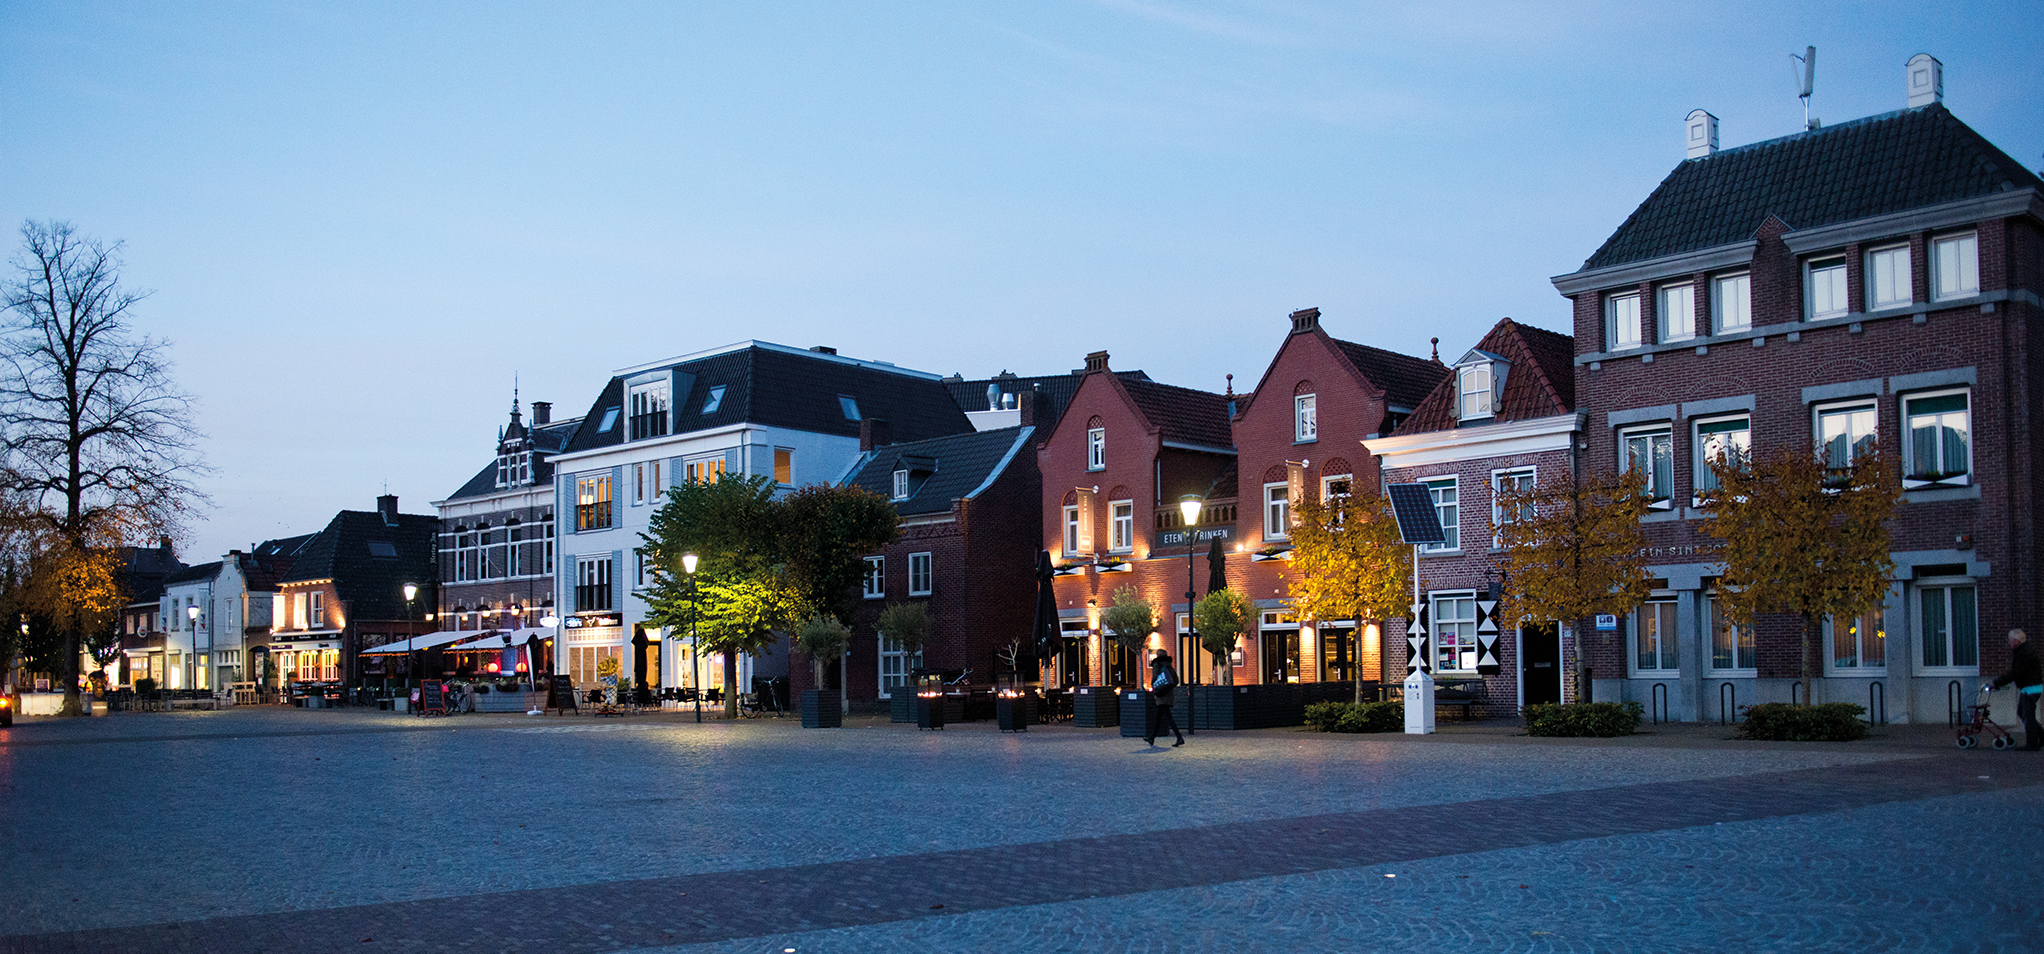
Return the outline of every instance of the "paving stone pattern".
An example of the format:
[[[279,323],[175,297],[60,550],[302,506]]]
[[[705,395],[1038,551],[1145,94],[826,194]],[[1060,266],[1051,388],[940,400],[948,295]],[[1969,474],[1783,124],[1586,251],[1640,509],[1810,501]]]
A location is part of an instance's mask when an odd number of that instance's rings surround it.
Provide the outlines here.
[[[35,725],[0,739],[0,859],[9,871],[38,870],[0,898],[0,951],[513,950],[1350,950],[1392,945],[1405,950],[2032,950],[2040,876],[2014,860],[2040,858],[2044,759],[2017,753],[1939,753],[1725,743],[1687,748],[1326,737],[1287,732],[1204,734],[1184,750],[1149,749],[1100,731],[912,733],[906,726],[807,733],[788,725],[465,718],[421,725],[401,717],[269,710],[196,714],[179,726],[149,716]],[[158,847],[138,866],[137,844]]]

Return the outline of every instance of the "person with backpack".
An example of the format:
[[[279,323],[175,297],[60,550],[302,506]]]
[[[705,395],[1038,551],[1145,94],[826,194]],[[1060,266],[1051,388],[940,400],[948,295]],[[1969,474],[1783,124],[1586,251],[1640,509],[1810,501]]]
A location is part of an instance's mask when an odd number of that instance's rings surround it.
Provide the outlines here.
[[[1154,713],[1145,738],[1147,744],[1154,746],[1156,738],[1167,728],[1176,738],[1173,747],[1181,746],[1186,743],[1183,735],[1176,723],[1172,707],[1179,679],[1168,654],[1160,650],[1151,660],[1152,677],[1150,687],[1154,703]]]

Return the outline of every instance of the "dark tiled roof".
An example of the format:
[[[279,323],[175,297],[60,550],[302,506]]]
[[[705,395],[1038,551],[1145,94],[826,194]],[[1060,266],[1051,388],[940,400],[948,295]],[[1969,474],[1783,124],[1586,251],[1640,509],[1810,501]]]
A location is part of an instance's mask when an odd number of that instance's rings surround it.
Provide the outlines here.
[[[1396,407],[1413,408],[1447,376],[1447,370],[1436,360],[1416,357],[1356,343],[1330,338],[1362,375],[1385,392],[1387,402]]]
[[[305,534],[298,536],[268,540],[256,546],[252,554],[243,558],[243,572],[248,588],[252,590],[270,590],[290,572],[298,556],[318,534]]]
[[[1031,427],[1013,427],[885,446],[868,453],[845,482],[889,498],[892,493],[892,475],[906,460],[910,474],[910,496],[893,502],[899,514],[906,516],[949,512],[955,499],[966,497],[989,480],[1002,465],[1015,466],[1015,461],[1027,457],[1026,466],[1034,466],[1034,456],[1023,452],[1036,430]]]
[[[1736,148],[1681,163],[1582,266],[1586,270],[1648,260],[1749,240],[1769,215],[1780,218],[1790,229],[1806,229],[2023,188],[2044,187],[2039,178],[1950,114],[1940,103],[1852,121]]]
[[[553,477],[553,466],[549,457],[568,447],[584,418],[575,418],[556,421],[528,430],[521,424],[518,429],[532,435],[534,446],[534,486],[545,487],[551,485]],[[448,499],[452,500],[480,496],[496,492],[497,458],[493,452],[489,462]],[[507,439],[511,436],[507,427]]]
[[[222,561],[213,562],[192,566],[171,574],[162,580],[162,584],[166,586],[195,581],[212,579],[219,573],[222,567]]]
[[[857,437],[861,422],[845,417],[839,398],[845,395],[855,399],[862,419],[885,419],[894,438],[911,441],[972,431],[972,426],[941,380],[837,359],[829,356],[756,344],[671,366],[685,373],[686,394],[676,394],[674,433],[685,433],[732,424],[751,423],[801,431]],[[580,451],[624,443],[627,426],[623,413],[624,377],[612,377],[590,410],[568,450]],[[714,412],[704,413],[710,390],[721,386],[725,390]],[[609,431],[599,431],[604,416],[611,408],[620,408],[619,417]]]
[[[1160,429],[1163,439],[1220,448],[1233,448],[1232,428],[1228,412],[1228,398],[1224,395],[1149,381],[1122,379],[1121,384],[1147,420]]]
[[[987,391],[989,385],[997,385],[1003,393],[1024,393],[1033,390],[1040,392],[1047,400],[1048,406],[1034,421],[1040,433],[1048,432],[1062,415],[1084,374],[1082,369],[1065,374],[1042,376],[1018,376],[1006,371],[992,378],[969,380],[946,378],[944,383],[963,412],[989,411]],[[1114,372],[1122,380],[1147,381],[1151,379],[1141,370]]]
[[[437,578],[436,546],[438,518],[432,515],[397,514],[394,525],[387,525],[380,514],[373,512],[342,511],[299,552],[291,571],[282,577],[282,581],[334,579],[339,598],[347,602],[354,618],[362,620],[401,620],[406,609],[401,588],[405,581],[419,584],[426,595]],[[396,556],[374,556],[371,543],[388,545]],[[422,594],[420,601],[429,606],[432,597]]]
[[[176,558],[174,551],[167,546],[156,547],[120,547],[122,565],[119,575],[120,589],[130,603],[138,601],[146,594],[153,593],[160,595],[163,582],[166,578],[185,569],[185,564]]]
[[[1497,416],[1490,421],[1525,420],[1567,413],[1573,410],[1573,339],[1569,336],[1520,324],[1507,317],[1496,324],[1474,348],[1505,358],[1511,362]],[[1397,429],[1399,434],[1452,430],[1459,424],[1452,414],[1458,392],[1451,372]]]

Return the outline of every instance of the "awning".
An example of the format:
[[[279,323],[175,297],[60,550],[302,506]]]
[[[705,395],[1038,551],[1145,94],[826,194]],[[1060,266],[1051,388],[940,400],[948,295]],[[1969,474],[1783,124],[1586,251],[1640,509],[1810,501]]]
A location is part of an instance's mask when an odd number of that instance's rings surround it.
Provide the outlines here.
[[[545,639],[552,635],[551,630],[544,628],[520,628],[522,629],[488,631],[449,647],[450,651],[460,652],[469,651],[483,651],[522,647],[533,638]]]
[[[295,631],[274,634],[271,638],[268,648],[274,651],[289,651],[325,648],[336,648],[336,644],[342,639],[343,631],[338,629]]]
[[[383,655],[404,655],[412,652],[446,645],[460,640],[473,638],[482,634],[470,631],[442,631],[417,636],[360,651],[360,656]]]

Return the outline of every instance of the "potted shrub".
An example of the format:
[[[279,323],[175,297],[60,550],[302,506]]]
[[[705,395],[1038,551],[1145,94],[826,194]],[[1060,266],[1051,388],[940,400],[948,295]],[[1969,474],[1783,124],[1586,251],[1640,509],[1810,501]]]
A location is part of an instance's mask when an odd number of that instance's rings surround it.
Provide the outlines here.
[[[911,662],[906,668],[916,668],[914,662],[920,655],[930,636],[931,622],[926,606],[921,602],[907,603],[896,602],[885,605],[876,622],[876,628],[883,637],[896,641]],[[891,698],[893,721],[903,722],[916,721],[917,704],[914,686],[906,686],[894,692]]]
[[[796,631],[796,647],[810,657],[815,688],[802,691],[799,704],[804,728],[842,727],[843,708],[835,694],[823,689],[826,667],[844,656],[850,647],[851,630],[832,615],[816,615],[801,624]]]

